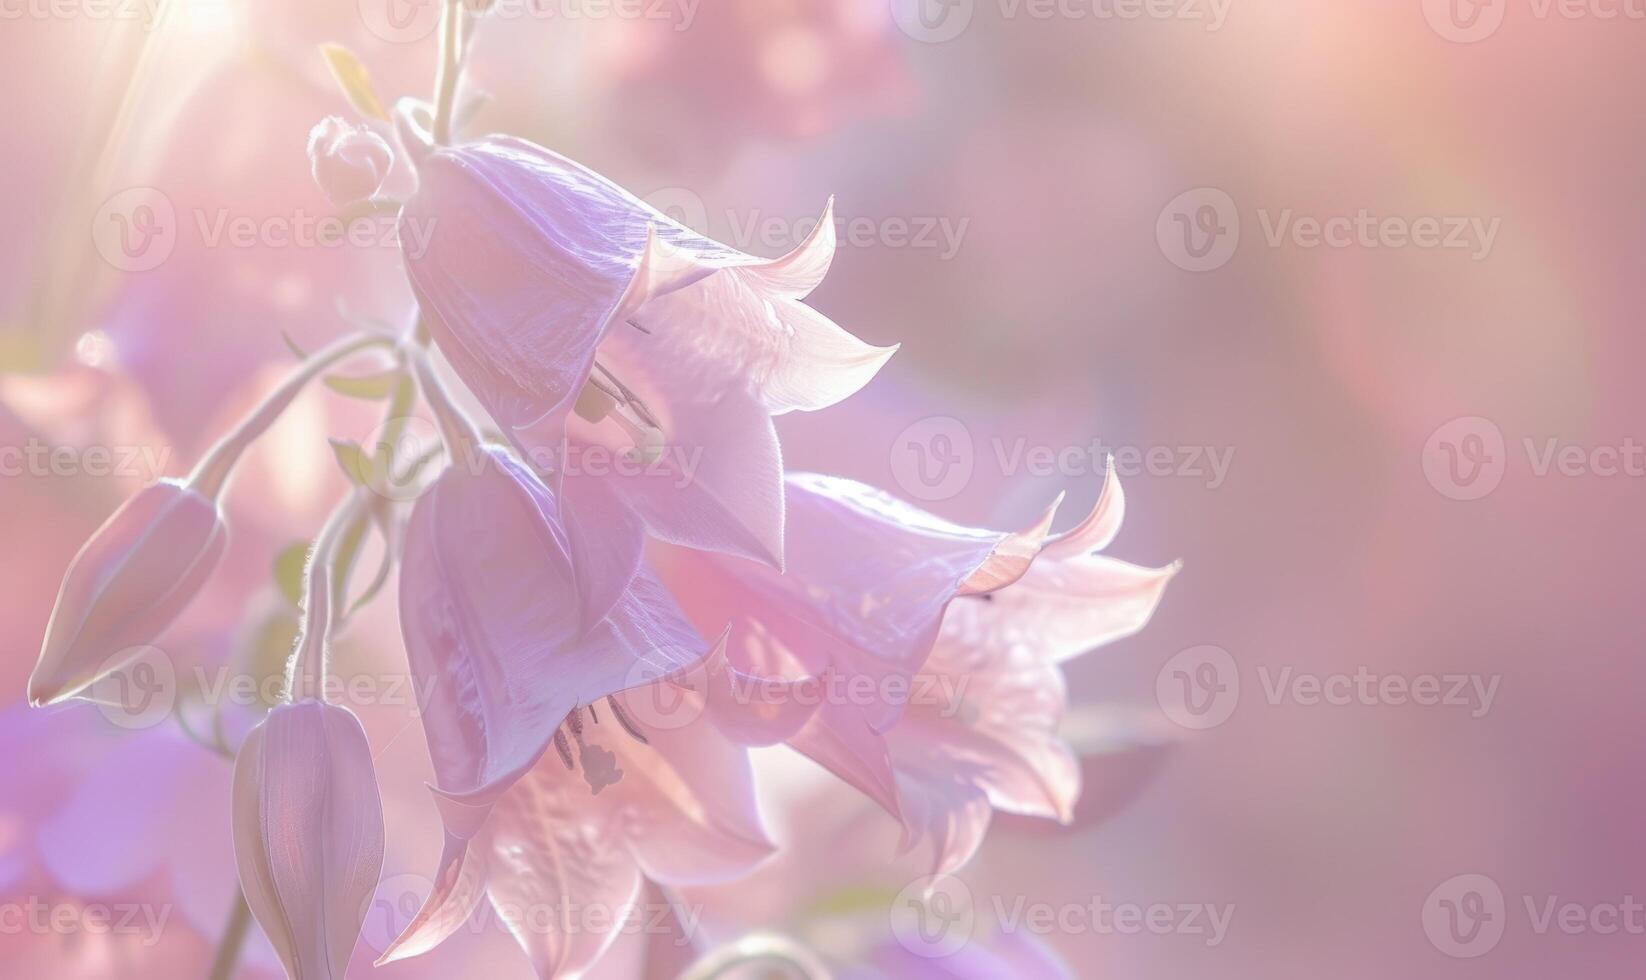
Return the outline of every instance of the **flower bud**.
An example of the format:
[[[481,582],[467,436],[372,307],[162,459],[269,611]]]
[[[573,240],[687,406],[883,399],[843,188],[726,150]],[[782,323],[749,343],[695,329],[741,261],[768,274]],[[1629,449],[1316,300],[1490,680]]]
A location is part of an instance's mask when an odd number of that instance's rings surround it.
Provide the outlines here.
[[[149,485],[124,504],[86,542],[65,575],[28,690],[29,701],[39,707],[73,697],[103,677],[125,666],[121,656],[135,657],[143,646],[153,643],[193,599],[222,558],[227,546],[227,529],[215,502],[184,483],[168,480]]]
[[[369,745],[359,721],[348,709],[313,699],[276,707],[244,740],[235,763],[233,786],[233,834],[237,868],[248,907],[268,937],[289,976],[298,980],[344,976],[382,867],[385,837],[382,806]]]
[[[352,125],[337,116],[328,116],[315,126],[310,134],[308,148],[314,179],[333,204],[340,208],[371,198],[381,187],[392,165],[393,155],[388,143],[380,136],[368,129]]]

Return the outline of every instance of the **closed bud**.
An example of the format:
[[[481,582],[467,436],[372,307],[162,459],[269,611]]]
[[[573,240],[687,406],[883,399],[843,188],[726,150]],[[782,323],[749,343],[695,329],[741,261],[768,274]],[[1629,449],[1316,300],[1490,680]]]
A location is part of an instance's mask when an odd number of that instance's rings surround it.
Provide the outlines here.
[[[215,501],[180,482],[167,480],[148,486],[123,505],[86,542],[65,575],[49,624],[39,660],[28,684],[29,701],[38,707],[76,696],[103,677],[118,670],[168,628],[200,590],[227,550],[227,529]]]
[[[343,978],[360,932],[368,902],[379,882],[384,852],[383,812],[369,745],[358,719],[346,708],[313,699],[276,707],[243,741],[235,765],[233,785],[233,834],[237,868],[246,902],[292,979]]]
[[[313,177],[331,202],[340,209],[370,198],[381,188],[394,160],[392,150],[382,137],[368,129],[352,125],[337,116],[328,116],[315,126],[310,134],[308,147]]]

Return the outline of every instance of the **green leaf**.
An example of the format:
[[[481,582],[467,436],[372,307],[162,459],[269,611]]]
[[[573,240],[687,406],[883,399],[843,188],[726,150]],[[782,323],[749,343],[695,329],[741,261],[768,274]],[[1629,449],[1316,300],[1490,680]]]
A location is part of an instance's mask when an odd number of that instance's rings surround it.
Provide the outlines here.
[[[352,51],[340,44],[323,44],[320,49],[333,75],[351,104],[361,115],[386,121],[389,117],[375,91],[368,71]]]
[[[293,355],[300,361],[306,361],[309,356],[293,339],[286,331],[282,330],[281,337]]]
[[[405,377],[400,371],[389,371],[381,373],[356,377],[336,376],[328,376],[323,380],[327,387],[343,395],[357,399],[374,401],[388,399],[395,393],[398,383]]]
[[[373,461],[357,443],[332,438],[330,442],[340,467],[347,478],[357,486],[365,487],[370,485],[375,472]]]
[[[310,545],[308,542],[297,542],[287,547],[278,554],[274,563],[274,575],[281,592],[294,608],[301,605],[303,592],[304,577]]]

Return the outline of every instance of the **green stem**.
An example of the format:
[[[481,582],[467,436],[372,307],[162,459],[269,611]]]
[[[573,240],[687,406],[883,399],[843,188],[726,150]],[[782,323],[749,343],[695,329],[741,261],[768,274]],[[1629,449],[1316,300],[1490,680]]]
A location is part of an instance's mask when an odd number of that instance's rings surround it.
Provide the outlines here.
[[[229,980],[232,976],[242,948],[250,930],[252,917],[243,893],[237,888],[230,917],[218,945],[209,976],[209,980]]]
[[[462,0],[447,0],[440,24],[440,41],[441,57],[437,77],[433,136],[436,146],[450,145],[455,98],[462,66],[460,34]]]
[[[374,347],[394,347],[396,338],[371,334],[356,334],[345,338],[315,354],[273,391],[230,433],[212,447],[190,475],[187,483],[204,496],[214,499],[220,494],[244,451],[272,425],[310,382],[326,370],[353,355]]]

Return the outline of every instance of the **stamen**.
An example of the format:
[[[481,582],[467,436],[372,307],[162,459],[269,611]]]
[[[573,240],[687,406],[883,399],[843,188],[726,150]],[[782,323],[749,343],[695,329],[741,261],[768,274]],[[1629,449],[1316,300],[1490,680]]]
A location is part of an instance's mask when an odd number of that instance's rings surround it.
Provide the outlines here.
[[[579,417],[596,424],[610,418],[626,432],[643,459],[650,464],[661,457],[665,441],[661,423],[641,399],[610,370],[596,360],[591,373],[574,406],[574,411]]]
[[[575,767],[569,743],[563,730],[557,729],[554,736],[553,743],[561,760],[568,772],[574,771]]]
[[[649,740],[636,726],[622,708],[619,702],[612,696],[608,696],[606,700],[614,717],[627,734],[642,744],[649,745]]]
[[[593,723],[597,725],[601,724],[594,704],[592,702],[587,708],[591,716]]]

